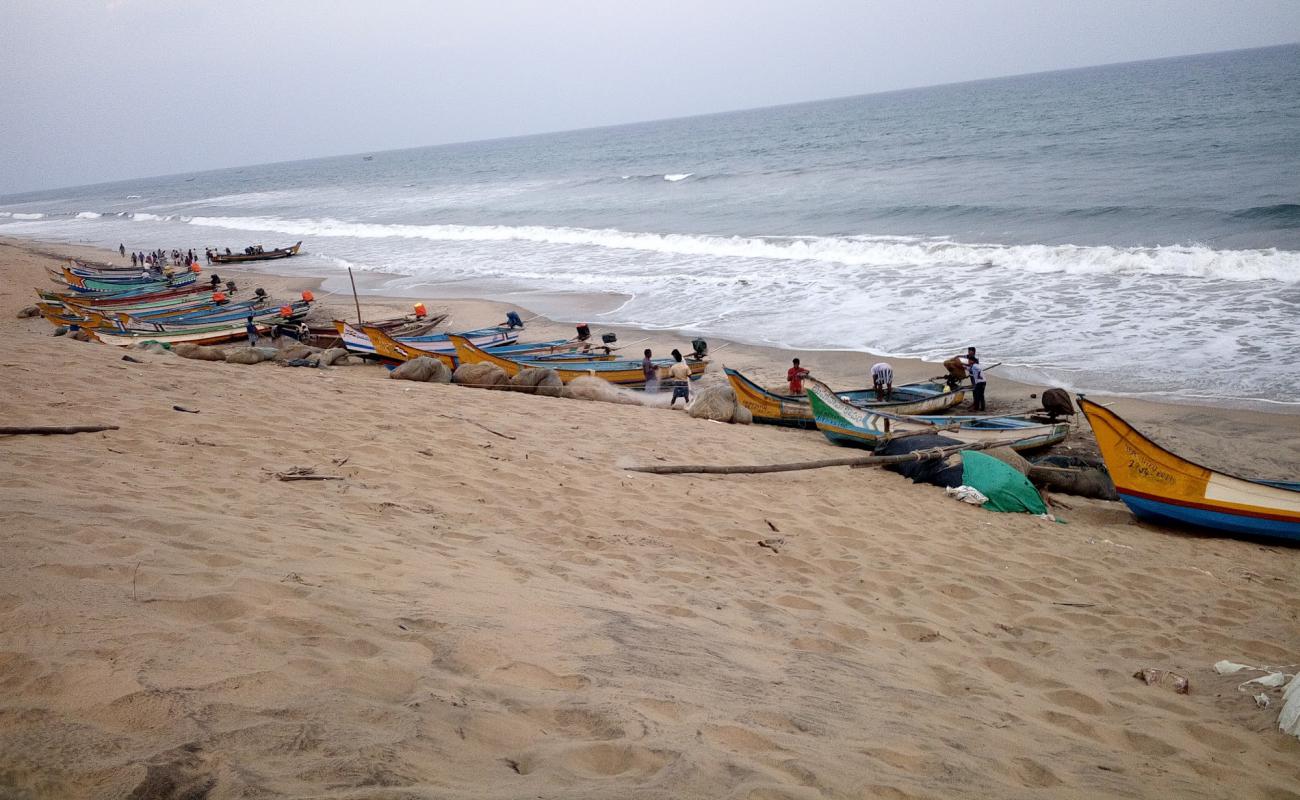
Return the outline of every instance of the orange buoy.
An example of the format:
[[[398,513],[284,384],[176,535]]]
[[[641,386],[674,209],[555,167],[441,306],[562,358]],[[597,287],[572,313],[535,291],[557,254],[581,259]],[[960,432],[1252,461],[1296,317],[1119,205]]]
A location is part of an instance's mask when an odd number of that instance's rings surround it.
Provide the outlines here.
[[[202,269],[196,262],[190,266],[190,271],[196,274],[201,273]]]
[[[281,306],[279,310],[282,317],[288,318],[292,316],[293,310],[290,306],[286,305]]]
[[[427,316],[427,310],[425,305],[421,302],[416,302],[413,306],[415,316],[421,319]]]
[[[309,303],[314,301],[314,294],[308,290],[304,290],[301,294],[302,300]]]
[[[225,293],[217,291],[219,292],[214,292],[212,298],[214,302],[219,303],[223,303],[227,300],[227,296]]]

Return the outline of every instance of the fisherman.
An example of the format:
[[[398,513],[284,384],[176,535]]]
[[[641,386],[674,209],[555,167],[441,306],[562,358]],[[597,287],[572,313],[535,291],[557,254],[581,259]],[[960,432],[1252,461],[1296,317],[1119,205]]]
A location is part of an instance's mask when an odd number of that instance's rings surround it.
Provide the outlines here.
[[[669,369],[669,384],[672,388],[672,396],[670,400],[670,408],[674,405],[679,396],[687,406],[690,402],[689,386],[691,374],[690,367],[684,363],[682,354],[679,350],[675,349],[671,352],[674,362]]]
[[[973,394],[972,409],[976,411],[986,411],[985,399],[986,381],[982,367],[980,367],[978,358],[971,356],[967,368],[973,385]]]
[[[232,252],[229,247],[225,247],[225,255],[228,256],[232,255]]]
[[[208,265],[212,265],[212,250],[210,247],[205,249],[205,258]]]
[[[256,325],[255,325],[253,316],[249,315],[246,319],[246,330],[250,347],[256,347],[258,344],[258,330]]]
[[[810,376],[810,372],[806,369],[801,367],[800,358],[792,358],[792,367],[787,370],[787,377],[789,392],[794,395],[802,396],[803,392],[803,379]]]
[[[138,266],[138,260],[136,254],[133,252],[131,256],[132,267]]]
[[[126,254],[125,248],[123,243],[119,243],[119,251],[121,256],[124,257]]]
[[[871,377],[877,401],[892,397],[892,389],[893,375],[892,366],[886,362],[877,362],[871,369]]]
[[[645,392],[652,393],[658,390],[658,376],[657,369],[653,362],[651,349],[644,349],[644,357],[641,363],[645,385]]]

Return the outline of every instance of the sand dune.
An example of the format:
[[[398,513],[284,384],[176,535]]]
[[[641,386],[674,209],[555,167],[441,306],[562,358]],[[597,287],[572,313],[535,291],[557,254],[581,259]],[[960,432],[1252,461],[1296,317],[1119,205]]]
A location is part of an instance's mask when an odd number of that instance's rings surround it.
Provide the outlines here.
[[[1275,665],[1300,663],[1300,551],[1139,526],[1120,504],[1071,499],[1062,524],[977,510],[885,471],[839,469],[752,476],[656,476],[625,472],[627,464],[670,462],[766,463],[841,455],[813,433],[702,422],[679,412],[391,381],[378,366],[317,370],[197,362],[156,354],[128,364],[116,348],[52,338],[46,322],[13,318],[29,298],[40,256],[0,247],[0,320],[6,340],[0,413],[8,424],[117,423],[107,434],[0,439],[0,797],[582,798],[1300,797],[1300,742],[1276,731],[1276,708],[1262,709],[1210,666],[1219,659]],[[1188,695],[1132,678],[1144,666],[1189,676]],[[343,481],[279,482],[273,472],[306,465]],[[1277,417],[1272,436],[1295,454],[1295,417]],[[467,324],[492,321],[496,308],[463,304],[456,316]],[[1263,416],[1242,418],[1252,431],[1265,431]],[[780,537],[777,552],[756,542]]]

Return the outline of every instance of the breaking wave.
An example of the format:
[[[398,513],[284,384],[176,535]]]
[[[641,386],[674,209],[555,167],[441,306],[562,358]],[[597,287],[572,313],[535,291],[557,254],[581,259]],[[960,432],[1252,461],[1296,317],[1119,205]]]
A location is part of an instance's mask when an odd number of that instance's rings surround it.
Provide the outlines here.
[[[1009,245],[955,242],[945,239],[910,237],[733,237],[635,232],[617,230],[535,226],[406,225],[350,222],[332,219],[286,219],[262,217],[197,217],[179,219],[200,226],[301,236],[344,237],[361,239],[398,238],[456,242],[522,242],[639,251],[673,255],[756,259],[889,267],[987,266],[1032,273],[1061,273],[1081,275],[1167,275],[1238,281],[1267,280],[1300,284],[1300,252],[1271,249],[1247,250],[1219,250],[1201,245],[1134,247],[1060,245]],[[133,218],[153,220],[173,219],[138,213]]]

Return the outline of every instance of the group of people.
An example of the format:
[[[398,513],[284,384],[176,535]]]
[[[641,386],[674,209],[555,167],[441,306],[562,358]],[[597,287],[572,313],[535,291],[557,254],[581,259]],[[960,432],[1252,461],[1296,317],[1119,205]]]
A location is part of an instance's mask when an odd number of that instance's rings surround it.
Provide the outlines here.
[[[661,388],[671,388],[672,392],[670,407],[674,405],[677,399],[682,399],[686,405],[690,403],[690,385],[691,371],[679,349],[673,349],[671,353],[674,363],[669,366],[667,376]],[[659,367],[654,363],[651,349],[645,349],[642,367],[646,391],[651,393],[660,390]]]
[[[142,251],[129,253],[133,267],[149,267],[150,271],[168,266],[189,268],[197,262],[197,257],[193,250],[182,251],[178,249],[174,249],[169,252],[161,248],[147,253]],[[124,244],[119,244],[119,252],[124,258],[127,254]]]
[[[964,356],[956,356],[943,362],[947,373],[946,382],[954,389],[969,376],[972,389],[972,411],[986,411],[985,391],[987,384],[975,347],[971,345]],[[870,370],[872,385],[878,402],[892,398],[894,376],[892,366],[887,362],[877,362]],[[791,394],[802,396],[804,392],[803,381],[812,374],[802,366],[799,358],[794,358],[787,372],[788,389]],[[647,364],[650,351],[646,350]]]

